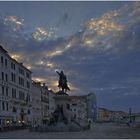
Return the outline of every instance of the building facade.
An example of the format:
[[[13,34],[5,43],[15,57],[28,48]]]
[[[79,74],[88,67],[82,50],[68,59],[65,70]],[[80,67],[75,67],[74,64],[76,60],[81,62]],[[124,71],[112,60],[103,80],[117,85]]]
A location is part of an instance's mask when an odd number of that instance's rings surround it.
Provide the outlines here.
[[[22,63],[19,63],[15,60],[11,58],[6,50],[1,46],[0,47],[0,124],[4,126],[10,125],[14,125],[27,124],[31,122],[31,116],[30,118],[31,108],[31,102],[30,104],[31,98],[31,73],[32,75],[31,71],[24,67]]]
[[[44,84],[42,84],[41,87],[41,104],[42,118],[42,123],[44,124],[49,121],[49,92],[48,87]]]
[[[42,116],[41,103],[41,87],[40,83],[39,83],[32,81],[32,97],[31,95],[32,99],[32,113],[31,111],[32,119],[32,123],[33,125],[37,125],[41,124],[42,120]]]
[[[53,91],[52,90],[48,90],[48,88],[44,83],[42,84],[43,83],[33,81],[32,84],[32,115],[31,113],[32,117],[32,124],[35,125],[43,124],[49,121],[51,116],[51,112],[52,114],[55,110],[55,102],[54,97],[55,95]]]
[[[97,121],[104,122],[109,122],[107,121],[112,122],[118,122],[122,120],[124,116],[125,117],[128,116],[128,113],[121,111],[114,111],[104,108],[102,108],[98,107],[97,112]]]
[[[54,100],[55,95],[53,91],[51,90],[49,90],[49,116],[51,116],[51,115],[55,110],[55,98]]]
[[[72,117],[73,115],[72,119],[73,119],[79,123],[82,124],[80,123],[85,123],[87,120],[87,101],[86,96],[70,96],[71,101],[70,102],[70,106],[72,113]]]

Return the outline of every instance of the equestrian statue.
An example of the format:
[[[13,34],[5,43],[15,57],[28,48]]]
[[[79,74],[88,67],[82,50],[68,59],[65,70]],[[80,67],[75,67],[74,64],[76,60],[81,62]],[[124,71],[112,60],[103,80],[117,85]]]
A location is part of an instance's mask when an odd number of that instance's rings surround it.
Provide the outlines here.
[[[69,89],[67,82],[67,78],[65,74],[64,75],[63,71],[59,72],[57,71],[55,72],[59,75],[58,88],[59,86],[59,91],[63,91],[61,92],[66,93],[68,89],[70,92],[70,87]]]

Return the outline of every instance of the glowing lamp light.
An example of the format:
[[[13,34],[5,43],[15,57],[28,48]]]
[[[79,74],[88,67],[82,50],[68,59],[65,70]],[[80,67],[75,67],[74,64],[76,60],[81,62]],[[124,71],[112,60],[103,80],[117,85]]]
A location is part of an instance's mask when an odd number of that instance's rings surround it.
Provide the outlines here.
[[[21,123],[20,119],[18,122]]]
[[[11,122],[8,120],[5,122],[8,124]]]
[[[51,88],[48,88],[48,90],[51,90]]]

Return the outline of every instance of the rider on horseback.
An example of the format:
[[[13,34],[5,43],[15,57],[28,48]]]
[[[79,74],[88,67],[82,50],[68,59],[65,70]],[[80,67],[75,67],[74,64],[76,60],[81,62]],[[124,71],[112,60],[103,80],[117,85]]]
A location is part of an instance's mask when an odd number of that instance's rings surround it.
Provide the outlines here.
[[[64,75],[63,71],[60,72],[56,71],[59,76],[59,85],[58,86],[60,91],[61,88],[64,93],[64,89],[66,93],[67,90],[71,90],[70,89],[67,84],[67,80],[66,75]]]

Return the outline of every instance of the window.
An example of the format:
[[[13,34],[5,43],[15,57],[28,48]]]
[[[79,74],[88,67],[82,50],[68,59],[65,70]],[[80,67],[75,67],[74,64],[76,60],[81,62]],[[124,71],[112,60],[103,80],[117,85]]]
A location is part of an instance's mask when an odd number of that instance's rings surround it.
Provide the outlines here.
[[[16,89],[12,88],[12,98],[16,98]]]
[[[15,70],[15,64],[11,62],[11,69]]]
[[[28,101],[30,101],[30,95],[28,95]]]
[[[19,76],[19,85],[21,85],[21,78]]]
[[[4,112],[5,108],[5,104],[6,103],[2,102],[2,109]]]
[[[27,92],[26,100],[27,102],[30,101],[30,96]]]
[[[24,79],[22,77],[22,86],[24,86]]]
[[[4,86],[2,86],[2,95],[4,95]]]
[[[29,78],[30,78],[30,74],[26,72],[26,77]]]
[[[2,80],[4,80],[4,72],[1,73]]]
[[[15,107],[13,107],[13,112],[17,112]]]
[[[5,59],[5,65],[7,68],[7,59]]]
[[[30,84],[28,80],[27,83],[27,88],[30,88]]]
[[[11,61],[11,69],[13,69],[13,63]]]
[[[16,82],[16,75],[13,73],[11,73],[11,78],[12,82]]]
[[[23,75],[24,75],[24,70],[20,68],[19,69],[19,73]]]
[[[24,79],[20,77],[19,78],[19,85],[25,86],[24,85]]]
[[[24,113],[24,109],[22,107],[21,112],[22,113]]]
[[[6,104],[6,110],[8,111],[9,106],[8,105],[8,101]]]
[[[30,114],[30,110],[28,108],[28,114]]]
[[[8,87],[6,87],[6,96],[8,96]]]
[[[20,100],[24,100],[25,98],[24,92],[20,91],[19,92],[19,98]]]
[[[1,56],[1,62],[3,65],[3,56]]]
[[[5,74],[5,79],[7,83],[8,80],[8,76],[9,75]]]
[[[13,83],[13,73],[11,73],[11,79]]]

